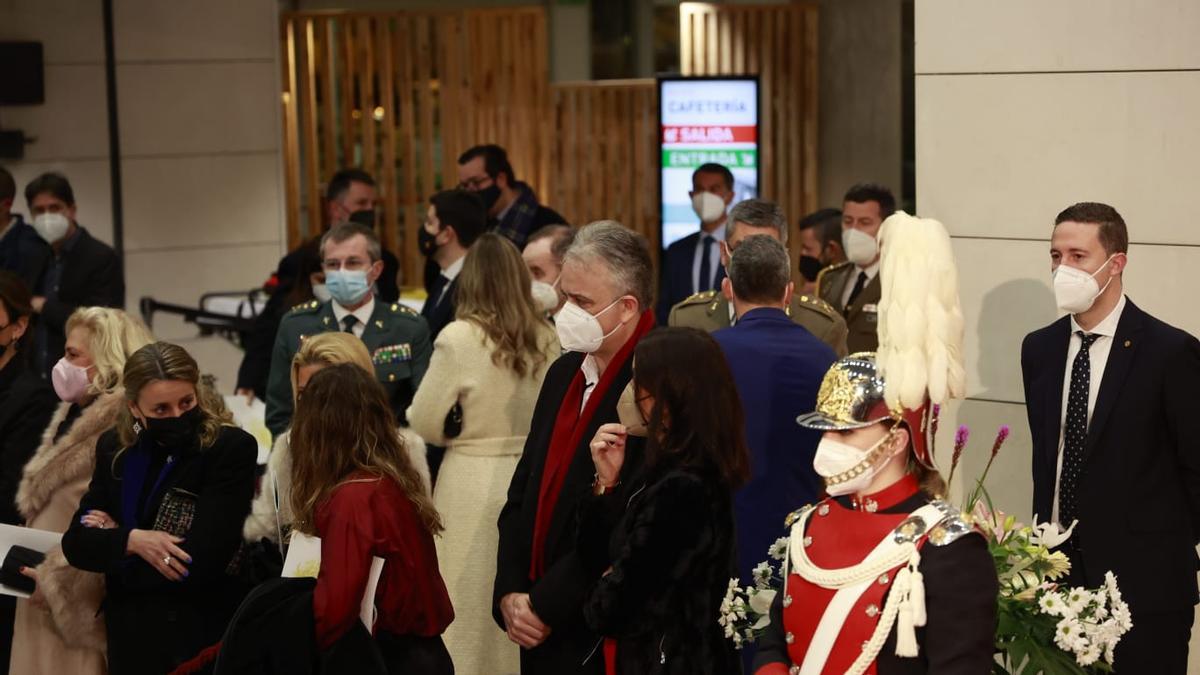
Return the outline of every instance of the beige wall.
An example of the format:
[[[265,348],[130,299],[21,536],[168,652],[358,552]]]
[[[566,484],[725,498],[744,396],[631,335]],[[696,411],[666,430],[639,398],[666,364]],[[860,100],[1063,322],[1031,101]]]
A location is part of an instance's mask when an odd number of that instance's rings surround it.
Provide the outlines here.
[[[114,29],[123,193],[127,307],[134,311],[141,296],[195,305],[201,293],[216,290],[245,290],[263,283],[283,251],[282,193],[279,162],[277,8],[274,0],[114,0]],[[32,39],[45,43],[46,104],[0,110],[4,128],[19,128],[37,139],[21,162],[6,162],[21,187],[37,174],[51,169],[65,172],[75,188],[79,221],[103,241],[113,241],[101,2],[69,0],[4,0],[0,2],[0,39]],[[240,352],[223,340],[195,338],[196,329],[165,317],[154,325],[157,336],[182,343],[194,352],[204,369],[218,375],[224,388],[231,390]]]
[[[958,421],[971,425],[976,438],[964,463],[967,477],[981,470],[994,429],[1003,422],[1011,425],[1014,433],[989,482],[994,497],[1022,519],[1031,516],[1030,445],[1018,359],[1022,336],[1058,318],[1049,281],[1048,241],[1056,213],[1076,201],[1103,201],[1116,207],[1127,221],[1132,242],[1125,282],[1130,299],[1157,317],[1194,334],[1200,333],[1200,314],[1196,311],[1194,271],[1200,267],[1200,231],[1191,224],[1195,187],[1194,159],[1200,148],[1200,46],[1200,4],[1192,0],[1157,0],[1152,7],[1129,0],[1006,0],[916,0],[916,157],[918,209],[921,215],[941,219],[954,235],[967,328],[966,342],[970,397],[958,410]],[[954,426],[949,419],[942,434],[948,438]]]

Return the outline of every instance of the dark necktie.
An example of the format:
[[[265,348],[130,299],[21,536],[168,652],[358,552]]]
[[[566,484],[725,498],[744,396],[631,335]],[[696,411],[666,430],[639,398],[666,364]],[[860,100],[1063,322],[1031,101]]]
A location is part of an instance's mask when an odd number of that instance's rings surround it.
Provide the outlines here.
[[[1101,335],[1095,334],[1089,335],[1077,330],[1082,343],[1079,351],[1073,362],[1067,404],[1067,412],[1063,430],[1064,438],[1062,465],[1059,481],[1059,522],[1065,527],[1077,518],[1078,504],[1077,486],[1083,465],[1085,443],[1088,426],[1088,407],[1090,391],[1091,371],[1089,349]]]
[[[860,271],[855,284],[847,301],[844,312],[848,313],[853,303],[863,290],[868,280],[867,272],[863,271]]]
[[[433,310],[440,302],[443,292],[447,285],[448,279],[443,275],[439,273],[429,287],[428,292],[427,300],[423,309],[423,314],[427,314]],[[424,308],[428,308],[428,312],[424,311]]]
[[[701,292],[711,290],[713,286],[712,282],[713,278],[710,259],[711,247],[715,241],[709,234],[702,234],[700,243],[701,257],[699,272],[699,277],[696,291]]]
[[[360,322],[354,315],[350,314],[344,317],[341,321],[343,325],[343,332],[352,334],[353,336],[355,326]]]

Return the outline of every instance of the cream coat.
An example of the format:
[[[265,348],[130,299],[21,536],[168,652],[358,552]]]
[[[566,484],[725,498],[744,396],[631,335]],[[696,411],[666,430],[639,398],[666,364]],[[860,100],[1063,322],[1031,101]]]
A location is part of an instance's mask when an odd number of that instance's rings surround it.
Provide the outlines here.
[[[48,611],[36,608],[24,600],[19,601],[16,615],[10,672],[27,675],[71,673],[83,675],[106,672],[106,635],[103,618],[97,614],[105,593],[103,575],[78,570],[67,563],[57,547],[37,569],[39,590],[46,599]],[[65,532],[87,488],[94,469],[96,444],[100,435],[114,425],[123,402],[123,394],[118,392],[101,396],[89,406],[56,443],[54,437],[70,408],[69,403],[60,405],[45,432],[41,444],[25,468],[15,501],[29,528]]]
[[[519,378],[512,370],[494,364],[491,357],[495,345],[477,325],[464,321],[453,321],[438,335],[430,366],[407,414],[412,427],[431,444],[448,446],[434,490],[434,500],[446,529],[436,541],[439,565],[455,610],[455,619],[443,636],[458,675],[503,675],[519,672],[519,650],[495,624],[492,617],[492,598],[498,543],[497,521],[512,476],[524,446],[534,408],[547,368],[562,353],[552,328],[546,323],[542,337],[543,361],[535,372]],[[457,401],[463,408],[462,433],[455,439],[444,438],[444,418]]]

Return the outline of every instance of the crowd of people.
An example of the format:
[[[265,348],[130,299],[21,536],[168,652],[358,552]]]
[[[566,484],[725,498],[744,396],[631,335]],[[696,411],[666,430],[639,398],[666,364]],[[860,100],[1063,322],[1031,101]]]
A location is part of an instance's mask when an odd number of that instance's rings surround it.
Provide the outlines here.
[[[11,673],[302,673],[561,674],[874,672],[980,674],[992,668],[997,582],[985,541],[947,502],[932,448],[933,407],[962,393],[961,321],[953,273],[915,282],[929,270],[954,267],[942,225],[899,213],[890,190],[870,183],[849,188],[842,205],[790,222],[777,204],[756,198],[734,203],[733,175],[716,163],[697,168],[691,194],[700,229],[666,249],[658,270],[646,238],[612,220],[571,227],[517,178],[503,148],[485,144],[458,157],[458,187],[432,195],[417,233],[426,298],[419,313],[400,302],[399,264],[376,235],[376,182],[357,168],[329,177],[323,231],[282,258],[267,287],[271,298],[242,340],[245,351],[231,395],[263,399],[274,444],[265,466],[257,466],[256,441],[237,426],[202,364],[125,312],[121,257],[79,225],[70,182],[53,172],[34,179],[24,192],[30,223],[17,213],[13,177],[0,168],[0,514],[5,524],[61,534],[61,543],[18,569],[32,591],[27,599],[0,598],[3,664]],[[1076,582],[1093,586],[1113,569],[1132,608],[1135,627],[1117,649],[1117,672],[1184,673],[1196,590],[1200,457],[1185,424],[1200,368],[1200,342],[1138,310],[1123,292],[1129,233],[1113,207],[1083,202],[1061,212],[1050,229],[1052,286],[1067,317],[1027,337],[1021,354],[1034,447],[1035,511],[1075,530],[1063,544]],[[735,645],[719,620],[731,578],[750,585],[773,549],[785,551],[789,566],[758,645]],[[314,578],[280,577],[292,541],[319,538],[321,564]],[[1173,518],[1150,521],[1125,514],[1112,493],[1131,490],[1144,508]],[[898,322],[887,309],[928,303],[940,320]],[[798,262],[787,251],[790,236],[801,238]]]

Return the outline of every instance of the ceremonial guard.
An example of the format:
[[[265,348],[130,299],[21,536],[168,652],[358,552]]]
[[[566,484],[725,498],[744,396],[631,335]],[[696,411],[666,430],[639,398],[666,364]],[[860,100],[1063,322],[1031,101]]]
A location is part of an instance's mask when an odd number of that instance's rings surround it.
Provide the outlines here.
[[[835,363],[822,382],[815,411],[797,418],[800,425],[824,432],[813,466],[824,479],[828,498],[788,516],[789,536],[783,586],[771,609],[771,623],[760,640],[755,675],[910,674],[924,673],[978,675],[990,672],[993,658],[998,580],[985,539],[960,515],[958,508],[942,500],[946,487],[933,463],[932,406],[963,394],[962,322],[949,239],[939,222],[913,218],[900,212],[884,222],[882,270],[897,284],[885,287],[880,306],[880,353],[856,353]],[[926,275],[927,284],[905,283],[917,274]],[[917,331],[904,319],[922,318]]]
[[[847,324],[828,303],[815,296],[805,295],[793,295],[786,312],[795,323],[803,327],[823,342],[831,347],[839,357],[847,354]],[[733,325],[735,319],[733,309],[728,299],[718,291],[711,290],[694,294],[671,308],[667,324],[673,327],[691,327],[710,332]]]

